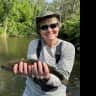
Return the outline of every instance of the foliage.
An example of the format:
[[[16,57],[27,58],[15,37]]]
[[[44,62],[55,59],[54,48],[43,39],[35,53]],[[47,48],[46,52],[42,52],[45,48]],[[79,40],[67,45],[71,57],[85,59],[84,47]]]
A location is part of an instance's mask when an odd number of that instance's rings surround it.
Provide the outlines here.
[[[14,36],[24,36],[32,34],[32,32],[34,32],[36,28],[34,27],[35,25],[35,18],[40,12],[43,7],[41,7],[41,4],[44,5],[43,3],[45,2],[40,2],[44,0],[38,0],[37,2],[34,0],[34,2],[31,0],[0,0],[0,26],[1,24],[3,28],[3,29],[2,33],[0,30],[0,34],[3,34],[4,32],[8,35],[11,36],[9,35]],[[1,26],[0,27],[0,29],[2,29]]]
[[[65,39],[72,42],[72,44],[73,42],[76,46],[81,44],[79,44],[80,42],[80,0],[53,0],[53,2],[52,3],[44,2],[47,0],[0,0],[0,34],[5,34],[5,33],[10,36],[30,36],[34,34],[36,34],[35,20],[36,16],[40,14],[41,11],[46,10],[51,10],[55,11],[60,12],[62,16],[61,20],[62,22],[62,26],[61,31],[59,35],[60,38]]]
[[[74,15],[74,16],[62,23],[62,26],[61,35],[60,35],[62,39],[68,39],[70,41],[74,41],[74,43],[77,42],[73,40],[77,38],[79,39],[80,35],[80,17],[78,15]]]
[[[62,26],[61,31],[59,35],[59,37],[63,39],[71,42],[75,45],[77,53],[78,52],[80,52],[80,20],[79,16],[73,16],[73,17],[67,20],[65,21],[67,22],[62,23]]]

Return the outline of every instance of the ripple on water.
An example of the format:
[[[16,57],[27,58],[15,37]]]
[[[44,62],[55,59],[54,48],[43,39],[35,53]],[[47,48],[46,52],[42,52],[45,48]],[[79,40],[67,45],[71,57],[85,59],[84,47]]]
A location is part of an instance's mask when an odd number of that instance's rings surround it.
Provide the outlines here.
[[[0,93],[2,93],[3,92],[5,88],[5,84],[3,80],[2,82],[0,79]]]

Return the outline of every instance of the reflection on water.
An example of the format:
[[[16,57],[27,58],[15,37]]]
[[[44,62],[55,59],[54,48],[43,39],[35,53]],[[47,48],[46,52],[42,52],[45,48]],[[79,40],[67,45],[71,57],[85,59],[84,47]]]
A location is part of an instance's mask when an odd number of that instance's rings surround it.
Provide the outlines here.
[[[13,60],[22,58],[26,58],[26,54],[29,41],[33,38],[11,38],[3,39],[5,38],[0,38],[0,64],[3,64],[10,60]],[[12,73],[3,71],[4,70],[0,70],[0,96],[23,96],[21,95],[24,88],[24,86],[25,82],[24,84],[25,79],[24,78],[20,76],[21,77],[16,76],[15,77]]]
[[[0,60],[1,58],[5,60],[5,59],[9,58],[7,59],[11,58],[9,59],[18,58],[19,58],[23,56],[24,56],[25,58],[26,54],[28,43],[30,39],[26,38],[7,38],[7,40],[2,40],[4,39],[0,38]]]
[[[24,58],[26,58],[26,54],[28,45],[30,41],[33,38],[8,38],[6,39],[0,38],[0,64],[3,64],[10,60],[14,60]],[[23,90],[24,90],[25,83],[23,82],[25,82],[25,78],[24,78],[20,76],[16,76],[13,74],[9,72],[6,72],[2,70],[0,70],[0,96],[23,96],[21,95]],[[76,63],[78,64],[75,64],[75,69],[74,69],[72,74],[74,74],[70,77],[72,78],[71,83],[72,86],[77,86],[78,88],[79,84],[79,81],[77,77],[79,77],[79,63],[77,59]],[[75,83],[72,81],[76,81]]]

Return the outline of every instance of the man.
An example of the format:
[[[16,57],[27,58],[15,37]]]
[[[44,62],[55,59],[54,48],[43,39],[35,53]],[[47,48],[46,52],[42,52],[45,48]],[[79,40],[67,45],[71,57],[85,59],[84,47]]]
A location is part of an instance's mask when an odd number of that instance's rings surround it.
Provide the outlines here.
[[[58,35],[60,31],[61,25],[61,16],[57,13],[56,13],[49,11],[44,11],[40,16],[36,17],[37,32],[40,36],[40,39],[32,40],[29,45],[28,50],[27,58],[30,59],[36,59],[39,61],[37,62],[36,62],[32,65],[28,65],[27,63],[21,62],[19,64],[15,64],[13,70],[15,74],[26,74],[26,75],[31,73],[32,75],[32,79],[31,77],[27,77],[26,83],[26,87],[24,91],[23,96],[66,96],[66,85],[61,82],[60,78],[59,78],[55,75],[51,73],[50,74],[50,69],[49,69],[47,64],[51,64],[49,65],[52,66],[59,72],[64,76],[65,80],[68,80],[69,78],[73,67],[75,54],[75,50],[74,46],[70,43],[66,41],[62,40],[58,38]]]

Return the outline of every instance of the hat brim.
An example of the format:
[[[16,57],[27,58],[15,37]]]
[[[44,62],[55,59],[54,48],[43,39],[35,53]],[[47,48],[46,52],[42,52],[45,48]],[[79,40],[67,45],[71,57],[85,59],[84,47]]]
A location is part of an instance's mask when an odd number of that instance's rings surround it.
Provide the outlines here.
[[[38,31],[39,27],[39,23],[42,21],[47,18],[56,17],[60,22],[61,20],[61,15],[58,13],[54,13],[50,12],[50,13],[51,14],[47,13],[46,14],[42,16],[41,14],[41,16],[37,16],[36,19],[36,21],[37,33],[39,33],[39,29]]]
[[[52,14],[50,15],[40,16],[36,17],[36,23],[37,23],[43,20],[44,19],[52,17],[54,17],[58,18],[59,22],[61,19],[59,14]]]

